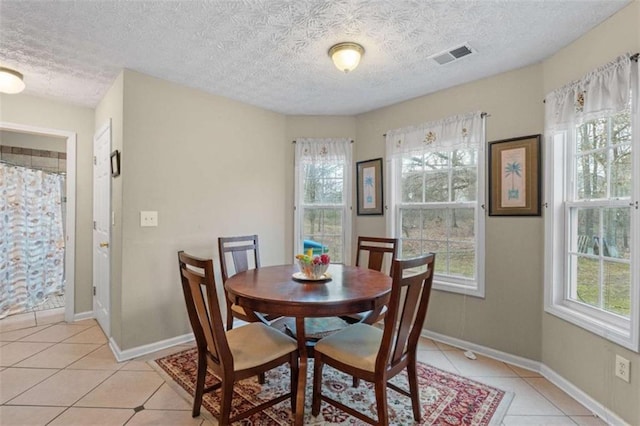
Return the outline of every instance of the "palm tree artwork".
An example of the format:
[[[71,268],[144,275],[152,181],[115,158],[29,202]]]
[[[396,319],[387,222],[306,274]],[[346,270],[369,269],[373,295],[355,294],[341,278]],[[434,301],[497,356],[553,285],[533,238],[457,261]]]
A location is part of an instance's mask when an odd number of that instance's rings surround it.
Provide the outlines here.
[[[522,177],[522,166],[518,161],[514,161],[507,164],[505,168],[505,178],[511,177],[511,189],[508,190],[508,199],[519,199],[519,189],[515,185],[515,178],[516,176],[520,178]]]
[[[365,173],[363,184],[365,197],[364,200],[364,204],[369,208],[375,207],[375,202],[374,179],[374,174]]]

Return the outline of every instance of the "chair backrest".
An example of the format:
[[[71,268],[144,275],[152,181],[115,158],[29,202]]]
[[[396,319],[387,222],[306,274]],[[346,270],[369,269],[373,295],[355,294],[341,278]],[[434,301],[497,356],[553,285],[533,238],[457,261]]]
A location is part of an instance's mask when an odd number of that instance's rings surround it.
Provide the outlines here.
[[[183,251],[179,251],[178,255],[180,276],[188,314],[195,337],[199,352],[208,351],[210,359],[221,368],[233,369],[232,355],[227,341],[218,298],[215,288],[215,280],[213,272],[213,260],[198,258],[187,254]]]
[[[380,371],[386,368],[392,368],[397,363],[402,362],[406,354],[416,351],[418,342],[426,316],[432,286],[435,262],[435,253],[430,253],[415,258],[403,260],[394,260],[391,295],[384,323],[384,329],[381,346],[376,362],[376,370]]]
[[[218,237],[218,245],[223,283],[231,276],[249,269],[250,265],[250,260],[252,260],[254,269],[260,267],[260,260],[258,235],[249,235],[245,236],[225,237]],[[231,263],[227,261],[230,256],[233,266],[233,270],[230,269]]]
[[[398,249],[398,239],[394,238],[368,237],[359,236],[357,246],[355,266],[360,266],[362,252],[368,251],[368,259],[367,268],[382,271],[385,255],[387,255],[390,270],[389,275],[392,276],[393,272],[393,260],[396,260]]]

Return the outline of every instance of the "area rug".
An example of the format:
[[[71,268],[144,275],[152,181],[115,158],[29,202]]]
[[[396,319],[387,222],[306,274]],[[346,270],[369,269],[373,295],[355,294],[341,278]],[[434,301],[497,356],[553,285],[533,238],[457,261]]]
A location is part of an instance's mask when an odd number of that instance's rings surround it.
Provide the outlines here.
[[[514,395],[487,385],[444,371],[423,363],[418,363],[417,369],[420,393],[422,420],[420,425],[499,425]],[[362,380],[358,388],[352,388],[352,377],[325,365],[324,372],[323,392],[334,398],[376,419],[376,407],[373,385]],[[286,364],[267,373],[265,385],[260,385],[254,377],[235,384],[232,415],[289,390],[289,372]],[[179,386],[180,394],[193,404],[197,365],[197,351],[194,347],[156,360],[152,364],[155,368]],[[312,417],[311,410],[313,363],[311,359],[307,384],[304,425],[365,425],[361,421],[323,402],[320,415]],[[289,399],[261,413],[256,414],[241,423],[248,425],[290,425],[292,420]],[[409,425],[414,424],[410,399],[389,389],[388,394],[390,425]],[[218,392],[205,394],[202,406],[217,417],[219,413],[219,403]],[[406,374],[401,373],[392,380],[399,386],[408,389]],[[206,386],[211,386],[219,380],[208,371]]]

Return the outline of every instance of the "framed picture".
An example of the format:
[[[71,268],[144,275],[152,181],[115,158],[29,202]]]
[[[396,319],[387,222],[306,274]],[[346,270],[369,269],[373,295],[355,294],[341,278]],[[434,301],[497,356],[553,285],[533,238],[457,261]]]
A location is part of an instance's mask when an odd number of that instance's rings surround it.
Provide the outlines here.
[[[541,216],[541,210],[541,135],[532,135],[516,138],[490,142],[488,157],[489,176],[488,180],[489,186],[489,216]]]
[[[383,215],[383,205],[384,201],[383,196],[382,163],[382,158],[356,162],[357,178],[357,215]]]
[[[115,150],[111,153],[110,157],[111,161],[111,175],[112,177],[116,177],[120,175],[120,152],[117,150]]]

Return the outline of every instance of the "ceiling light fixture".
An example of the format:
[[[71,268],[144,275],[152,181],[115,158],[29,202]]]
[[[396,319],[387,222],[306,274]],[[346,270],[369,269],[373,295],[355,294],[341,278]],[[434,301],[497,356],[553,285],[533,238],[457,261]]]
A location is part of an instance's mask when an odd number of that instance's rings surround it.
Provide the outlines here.
[[[353,70],[357,67],[364,52],[364,48],[359,44],[351,42],[342,42],[344,43],[339,43],[331,47],[328,52],[329,55],[332,59],[336,67],[343,72],[347,73]]]
[[[25,89],[25,84],[23,80],[23,75],[17,71],[4,67],[0,67],[0,92],[10,94],[16,94],[21,92]]]

